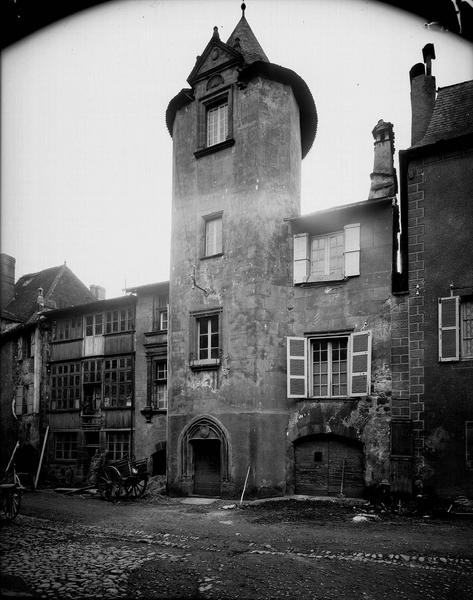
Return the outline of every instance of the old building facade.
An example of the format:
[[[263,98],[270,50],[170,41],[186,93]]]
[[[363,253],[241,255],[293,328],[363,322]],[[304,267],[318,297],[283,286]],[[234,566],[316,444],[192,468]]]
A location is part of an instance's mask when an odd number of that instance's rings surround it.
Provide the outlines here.
[[[234,496],[243,492],[262,496],[291,493],[362,495],[365,487],[389,476],[390,358],[391,290],[396,183],[392,165],[393,145],[392,125],[381,121],[375,129],[375,163],[369,200],[300,217],[300,166],[314,139],[318,118],[307,84],[293,72],[269,62],[243,15],[226,44],[219,40],[217,29],[189,76],[190,89],[183,90],[170,102],[166,117],[173,140],[173,227],[171,260],[168,437],[168,487],[172,493]]]
[[[418,477],[429,490],[442,495],[473,494],[473,345],[473,283],[471,233],[473,226],[471,199],[473,195],[473,80],[437,89],[431,61],[436,58],[433,44],[423,48],[424,63],[416,64],[411,70],[412,136],[410,148],[400,152],[401,207],[403,272],[397,288],[400,293],[393,338],[393,427],[399,460],[406,465],[413,456],[413,478]]]
[[[44,312],[56,308],[93,301],[96,297],[75,275],[65,264],[38,272],[25,275],[15,282],[15,259],[2,253],[1,257],[2,301],[0,346],[1,360],[0,408],[1,412],[1,468],[6,467],[14,449],[18,445],[16,457],[19,466],[22,461],[21,456],[24,451],[29,468],[34,471],[39,455],[45,432],[43,396],[45,392],[47,363],[45,341],[45,325]],[[23,471],[27,465],[21,465]]]

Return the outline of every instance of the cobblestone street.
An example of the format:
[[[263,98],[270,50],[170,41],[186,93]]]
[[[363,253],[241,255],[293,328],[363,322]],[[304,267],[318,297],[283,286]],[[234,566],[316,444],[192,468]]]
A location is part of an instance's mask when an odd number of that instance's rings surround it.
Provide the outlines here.
[[[28,497],[26,511],[12,523],[2,523],[0,548],[1,554],[2,587],[12,590],[15,586],[7,585],[10,577],[21,577],[30,594],[46,598],[283,598],[324,599],[347,598],[379,599],[395,597],[409,599],[465,599],[473,597],[473,558],[451,551],[457,532],[453,527],[448,552],[440,556],[436,547],[409,553],[381,552],[375,529],[337,523],[330,527],[304,523],[281,523],[277,528],[279,535],[272,535],[273,525],[255,523],[253,511],[223,510],[214,506],[197,507],[180,505],[159,506],[142,503],[112,505],[94,500],[39,494]],[[340,527],[344,528],[345,546],[342,550],[333,534]],[[472,529],[471,523],[460,524],[459,529],[467,538]],[[116,526],[115,518],[125,514],[131,517],[120,527]],[[30,513],[44,513],[45,499],[50,511],[47,519]],[[271,510],[262,508],[265,519],[271,518]],[[133,528],[141,516],[143,529]],[[418,547],[418,540],[411,540],[410,548]],[[64,515],[69,507],[70,515],[67,523]],[[393,547],[400,547],[394,535]],[[35,502],[43,503],[36,511]],[[109,525],[104,515],[109,512]],[[86,524],[87,516],[93,524]]]

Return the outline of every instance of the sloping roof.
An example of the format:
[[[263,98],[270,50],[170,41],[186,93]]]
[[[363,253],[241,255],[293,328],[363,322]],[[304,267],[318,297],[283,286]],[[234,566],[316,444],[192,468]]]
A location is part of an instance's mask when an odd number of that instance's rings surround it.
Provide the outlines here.
[[[248,64],[255,61],[264,61],[269,62],[268,59],[258,41],[246,19],[243,15],[232,33],[226,43],[231,47],[235,47],[235,44],[238,44],[237,48],[243,56],[246,63]]]
[[[415,146],[422,146],[453,138],[473,132],[473,80],[449,86],[439,88],[432,115],[428,127],[424,136]]]
[[[14,297],[4,309],[15,316],[22,322],[26,322],[36,315],[38,308],[38,289],[42,287],[45,307],[58,308],[70,305],[87,303],[96,300],[88,288],[84,285],[66,265],[56,266],[34,273],[24,275],[16,282],[15,287]]]

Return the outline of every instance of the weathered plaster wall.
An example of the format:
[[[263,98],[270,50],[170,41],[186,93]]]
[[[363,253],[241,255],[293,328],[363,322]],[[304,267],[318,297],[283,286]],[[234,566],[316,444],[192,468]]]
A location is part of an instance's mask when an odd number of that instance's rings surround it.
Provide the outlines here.
[[[309,435],[333,433],[345,437],[355,439],[364,444],[365,472],[365,484],[371,485],[389,476],[389,435],[391,391],[392,384],[390,363],[391,341],[391,314],[394,304],[391,297],[392,239],[392,209],[389,204],[382,207],[373,207],[357,216],[350,215],[350,221],[339,222],[338,230],[349,222],[361,222],[360,259],[360,275],[338,283],[326,283],[308,287],[295,286],[292,291],[291,309],[287,317],[290,321],[291,335],[302,336],[307,333],[347,330],[360,331],[364,329],[372,331],[372,351],[371,390],[368,398],[340,400],[322,400],[318,399],[300,400],[289,400],[291,413],[288,434],[288,454],[292,452],[290,445],[299,438]],[[288,489],[293,487],[292,473],[288,471]]]
[[[141,412],[147,406],[148,378],[148,354],[153,351],[152,346],[156,344],[164,344],[163,358],[166,359],[167,334],[163,333],[145,336],[152,331],[153,317],[153,293],[138,293],[135,321],[135,397],[134,426],[134,453],[137,458],[151,457],[166,441],[167,435],[167,415],[165,411],[153,414],[148,422],[146,417]]]
[[[169,437],[169,482],[172,490],[182,491],[178,469],[177,438],[183,427],[197,414],[206,413],[217,417],[230,433],[230,442],[234,448],[231,468],[233,491],[242,489],[247,469],[251,462],[254,490],[276,493],[284,492],[284,475],[279,465],[284,465],[287,410],[285,370],[285,343],[287,316],[287,295],[290,283],[290,248],[287,228],[283,218],[297,215],[299,208],[301,147],[298,109],[289,86],[257,78],[244,89],[234,88],[233,115],[235,145],[195,160],[194,154],[196,134],[196,102],[177,112],[174,128],[174,189],[171,286],[170,295],[171,315]],[[207,308],[221,308],[223,364],[217,372],[195,372],[188,367],[188,357],[192,353],[193,325],[189,312]],[[201,260],[203,242],[203,216],[223,210],[223,256]],[[207,298],[200,290],[190,288],[194,264],[197,285],[211,290]]]

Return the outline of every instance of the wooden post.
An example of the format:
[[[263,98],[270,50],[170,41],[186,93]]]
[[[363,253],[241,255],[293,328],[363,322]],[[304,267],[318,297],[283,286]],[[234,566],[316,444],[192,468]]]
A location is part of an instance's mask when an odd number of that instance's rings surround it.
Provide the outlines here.
[[[19,446],[19,441],[17,441],[12,453],[9,461],[7,466],[5,470],[7,473],[13,460],[15,454]]]
[[[49,426],[48,424],[46,431],[44,439],[39,463],[34,483],[34,489],[36,489],[38,484],[39,476],[42,464],[44,453],[47,441],[49,430]]]
[[[240,505],[241,505],[243,500],[244,494],[245,493],[248,480],[251,465],[250,463],[246,476],[244,486],[241,497],[240,501]]]

